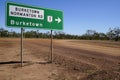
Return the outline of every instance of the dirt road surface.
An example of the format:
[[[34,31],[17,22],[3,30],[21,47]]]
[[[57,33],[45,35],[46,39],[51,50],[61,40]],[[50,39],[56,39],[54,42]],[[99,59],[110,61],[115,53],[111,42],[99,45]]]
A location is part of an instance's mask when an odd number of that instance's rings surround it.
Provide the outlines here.
[[[120,80],[120,42],[104,41],[97,41],[77,40],[53,40],[53,63],[47,63],[50,59],[49,60],[50,52],[50,40],[48,39],[24,39],[23,46],[23,57],[24,63],[22,69],[20,66],[20,39],[16,38],[11,39],[7,38],[1,38],[0,41],[0,80]]]

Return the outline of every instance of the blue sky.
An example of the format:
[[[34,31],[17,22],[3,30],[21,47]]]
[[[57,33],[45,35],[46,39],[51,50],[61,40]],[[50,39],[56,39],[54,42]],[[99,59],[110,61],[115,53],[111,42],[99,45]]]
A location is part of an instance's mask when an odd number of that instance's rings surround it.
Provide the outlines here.
[[[99,32],[103,32],[106,33],[110,27],[112,28],[116,27],[120,27],[120,0],[0,0],[0,27],[10,30],[12,29],[18,32],[21,30],[18,28],[9,28],[5,26],[5,3],[6,1],[10,2],[14,2],[19,3],[30,5],[40,7],[53,9],[62,10],[64,14],[64,30],[63,30],[65,33],[74,34],[80,35],[85,33],[87,29],[95,30]],[[40,31],[47,31],[45,30],[41,30],[40,28]]]

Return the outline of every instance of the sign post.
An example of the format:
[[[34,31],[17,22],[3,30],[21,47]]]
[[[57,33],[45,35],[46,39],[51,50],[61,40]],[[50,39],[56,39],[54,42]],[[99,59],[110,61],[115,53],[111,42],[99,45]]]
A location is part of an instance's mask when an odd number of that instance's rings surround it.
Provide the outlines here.
[[[21,68],[23,65],[23,28],[21,28]]]
[[[51,54],[50,58],[51,58],[50,62],[52,63],[53,59],[52,60],[53,56],[53,42],[52,38],[53,40],[52,31],[51,29]]]
[[[49,9],[37,7],[27,5],[19,4],[8,2],[6,5],[6,24],[8,27],[12,27],[21,28],[21,67],[23,64],[23,58],[22,60],[23,54],[23,39],[22,41],[23,37],[23,28],[30,28],[34,29],[32,28],[41,29],[46,29],[51,30],[51,63],[52,61],[53,48],[52,37],[53,39],[52,32],[54,30],[63,30],[63,12],[61,11]]]

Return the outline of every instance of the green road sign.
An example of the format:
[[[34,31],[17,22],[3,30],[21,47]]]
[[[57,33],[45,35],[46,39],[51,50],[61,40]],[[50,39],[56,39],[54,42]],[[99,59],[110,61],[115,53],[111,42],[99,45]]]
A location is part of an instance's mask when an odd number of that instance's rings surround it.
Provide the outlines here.
[[[44,29],[59,30],[63,30],[63,15],[62,11],[48,9],[36,7],[25,5],[13,3],[8,2],[7,4],[6,11],[6,22],[7,26],[12,27],[28,28],[39,28]]]

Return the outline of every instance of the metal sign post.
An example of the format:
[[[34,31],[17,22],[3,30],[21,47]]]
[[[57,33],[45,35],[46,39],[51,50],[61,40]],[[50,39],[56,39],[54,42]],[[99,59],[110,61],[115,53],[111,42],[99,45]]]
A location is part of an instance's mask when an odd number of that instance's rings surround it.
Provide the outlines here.
[[[52,38],[53,40],[52,31],[51,29],[51,57],[50,55],[51,59],[51,64],[53,60],[52,58],[53,56],[53,43]]]
[[[21,68],[23,65],[23,28],[21,28]]]

